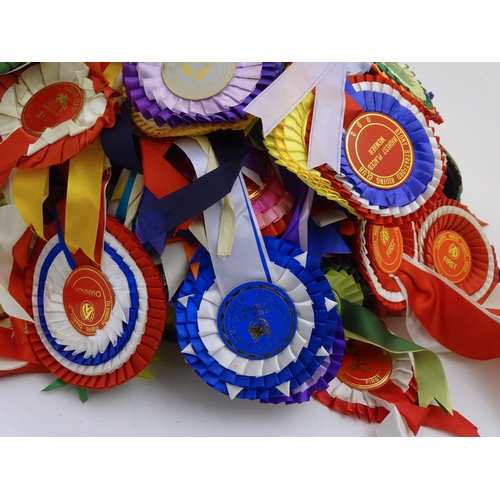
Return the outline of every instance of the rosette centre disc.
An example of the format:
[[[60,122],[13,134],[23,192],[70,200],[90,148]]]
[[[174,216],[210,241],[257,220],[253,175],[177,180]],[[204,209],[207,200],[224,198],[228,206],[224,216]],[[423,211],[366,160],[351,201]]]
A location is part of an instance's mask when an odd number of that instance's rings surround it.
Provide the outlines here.
[[[84,103],[84,97],[83,92],[77,85],[70,82],[59,82],[47,86],[35,93],[28,101],[24,107],[21,116],[22,127],[31,134],[39,136],[48,128],[53,128],[67,121],[75,119],[79,114],[83,107]]]
[[[401,263],[403,255],[403,240],[400,229],[397,227],[392,228],[379,225],[371,227],[371,241],[374,251],[375,262],[381,271],[387,274],[392,274],[398,269]]]
[[[182,98],[190,100],[199,100],[206,99],[218,94],[228,85],[232,78],[235,70],[235,62],[164,62],[162,66],[162,75],[165,84],[172,93]]]
[[[447,230],[439,233],[433,244],[433,255],[434,265],[437,272],[454,283],[459,283],[467,277],[471,268],[471,255],[469,247],[463,237],[454,231]]]
[[[395,120],[381,113],[369,112],[357,116],[349,126],[345,136],[345,150],[348,162],[356,175],[366,183],[380,189],[394,189],[403,184],[411,174],[414,162],[413,146],[406,132]]]
[[[218,327],[222,339],[229,349],[240,356],[250,359],[264,359],[274,356],[285,349],[291,342],[297,328],[297,314],[292,300],[282,289],[273,284],[265,282],[251,282],[240,285],[232,290],[222,301],[218,314]]]
[[[63,301],[66,314],[73,327],[80,333],[87,336],[93,336],[96,332],[104,327],[109,319],[114,305],[114,295],[111,287],[104,275],[98,270],[90,266],[79,266],[68,276],[63,289]]]
[[[352,388],[360,390],[369,390],[378,388],[384,385],[389,379],[392,373],[392,360],[388,352],[374,345],[353,340],[349,340],[342,364],[337,376],[340,381]]]

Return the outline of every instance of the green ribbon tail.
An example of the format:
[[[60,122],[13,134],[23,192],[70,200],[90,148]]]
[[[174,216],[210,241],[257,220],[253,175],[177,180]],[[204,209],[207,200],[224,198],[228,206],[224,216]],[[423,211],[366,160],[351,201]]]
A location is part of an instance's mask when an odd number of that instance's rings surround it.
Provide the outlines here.
[[[434,353],[412,342],[397,336],[386,329],[378,317],[368,309],[357,304],[340,299],[339,310],[343,326],[346,331],[346,336],[358,340],[372,344],[393,353],[412,353],[414,358],[416,381],[417,379],[419,406],[427,407],[433,399],[449,414],[453,414],[445,371],[440,358]]]
[[[67,385],[69,384],[60,379],[57,379],[55,380],[41,391],[42,392],[47,392],[58,389]]]
[[[79,397],[81,402],[84,403],[88,400],[88,393],[86,388],[78,387],[76,387]]]

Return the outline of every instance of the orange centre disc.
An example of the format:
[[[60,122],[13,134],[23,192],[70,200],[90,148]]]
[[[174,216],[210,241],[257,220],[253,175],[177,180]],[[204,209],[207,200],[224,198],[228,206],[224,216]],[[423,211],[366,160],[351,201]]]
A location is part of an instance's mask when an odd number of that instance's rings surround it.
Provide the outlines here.
[[[109,319],[111,311],[114,305],[114,297],[112,289],[104,275],[98,270],[90,266],[79,266],[69,276],[66,281],[63,290],[63,301],[66,314],[73,327],[80,333],[87,336],[93,336],[97,330],[102,329]]]
[[[467,277],[471,268],[471,255],[470,250],[466,242],[456,231],[447,230],[438,233],[433,245],[433,257],[435,270],[453,283],[459,283]]]
[[[381,271],[387,274],[391,274],[398,270],[401,263],[403,255],[403,239],[399,227],[390,228],[380,225],[374,225],[371,229],[371,241],[374,253],[375,262]]]
[[[337,376],[340,381],[352,388],[360,390],[367,390],[379,388],[385,384],[389,379],[392,373],[392,360],[388,352],[380,348],[370,344],[353,340],[348,341],[348,349],[345,354],[342,364]]]
[[[66,121],[75,119],[82,109],[84,102],[84,95],[82,90],[75,84],[68,82],[59,82],[47,86],[38,91],[30,98],[24,107],[22,112],[21,119],[23,128],[28,132],[34,135],[40,135],[48,128],[53,128]]]
[[[414,161],[413,148],[408,136],[398,123],[386,115],[378,113],[364,113],[355,118],[346,131],[345,140],[345,150],[348,161],[355,174],[367,184],[382,189],[391,189],[396,188],[404,183],[411,173]]]

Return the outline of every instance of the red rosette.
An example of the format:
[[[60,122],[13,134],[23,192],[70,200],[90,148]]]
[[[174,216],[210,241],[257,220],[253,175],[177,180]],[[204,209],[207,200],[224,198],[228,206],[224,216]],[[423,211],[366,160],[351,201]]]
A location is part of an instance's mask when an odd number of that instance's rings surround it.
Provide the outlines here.
[[[82,132],[75,135],[68,135],[53,143],[49,144],[33,154],[26,156],[28,147],[36,141],[38,135],[33,135],[23,126],[16,129],[4,140],[0,139],[0,186],[5,180],[14,166],[19,168],[46,167],[61,164],[77,155],[83,148],[97,139],[103,128],[112,128],[115,123],[115,116],[119,111],[119,104],[116,98],[120,97],[120,93],[112,89],[103,74],[106,63],[85,63],[89,71],[86,78],[92,82],[94,93],[103,95],[106,100],[106,105],[102,114],[98,117],[93,125]],[[18,83],[24,72],[20,72],[15,79],[14,74],[2,77],[0,84],[0,100],[4,98],[6,93],[14,84]],[[42,88],[33,93],[33,97],[35,97]],[[26,71],[32,70],[34,66],[30,66]]]
[[[26,282],[26,288],[28,311],[36,321],[28,325],[29,340],[40,361],[49,371],[68,384],[89,389],[106,389],[124,383],[137,375],[146,368],[156,351],[162,338],[166,320],[166,299],[162,282],[157,269],[152,260],[142,247],[135,235],[116,220],[108,216],[107,220],[105,240],[105,253],[119,255],[111,265],[115,275],[122,271],[123,267],[133,263],[134,268],[127,271],[128,275],[133,274],[132,281],[139,283],[135,292],[126,291],[130,306],[127,314],[128,320],[122,322],[122,335],[104,348],[100,348],[96,356],[96,373],[108,362],[109,368],[103,367],[104,373],[94,374],[80,373],[74,370],[73,366],[84,364],[67,345],[65,349],[75,360],[68,361],[48,345],[48,336],[52,334],[52,325],[46,320],[46,331],[42,328],[48,312],[43,310],[51,299],[56,279],[67,283],[71,270],[67,264],[58,268],[51,263],[46,273],[48,278],[44,282],[40,272],[48,258],[46,246],[59,255],[65,252],[57,246],[59,242],[54,225],[48,228],[48,242],[39,239],[35,245],[30,257]],[[133,347],[127,346],[132,340],[125,340],[124,344],[130,351],[120,347],[123,331],[129,327],[133,329],[130,339],[136,335]],[[41,283],[42,287],[52,279],[40,306],[39,292],[33,288]],[[60,308],[67,324],[63,328],[73,328],[63,309],[65,295],[61,295]],[[123,285],[120,289],[112,287],[116,305],[118,295],[123,296]],[[114,278],[101,267],[104,278],[111,284]],[[140,304],[138,313],[132,313],[134,300]],[[73,329],[71,334],[79,336],[83,339],[90,338]],[[100,356],[109,356],[109,360],[104,361],[99,365]],[[120,278],[125,284],[130,284],[130,277]],[[64,267],[69,270],[63,276],[60,271]],[[140,298],[132,299],[132,293],[136,293]],[[90,372],[94,370],[94,365],[89,369],[81,369]],[[131,325],[134,316],[136,325]],[[70,367],[64,365],[60,359],[67,363]],[[106,251],[106,244],[111,249]]]
[[[499,277],[496,256],[494,248],[489,242],[479,220],[474,216],[466,206],[454,200],[442,199],[416,223],[416,229],[419,260],[424,264],[449,280],[479,303],[483,303],[491,293],[497,284]]]
[[[391,311],[401,311],[406,305],[405,301],[398,284],[392,275],[399,267],[404,253],[413,257],[415,253],[415,232],[413,228],[413,223],[394,227],[373,224],[367,221],[359,221],[357,225],[355,242],[353,250],[354,256],[359,265],[359,269],[375,296],[377,301]]]

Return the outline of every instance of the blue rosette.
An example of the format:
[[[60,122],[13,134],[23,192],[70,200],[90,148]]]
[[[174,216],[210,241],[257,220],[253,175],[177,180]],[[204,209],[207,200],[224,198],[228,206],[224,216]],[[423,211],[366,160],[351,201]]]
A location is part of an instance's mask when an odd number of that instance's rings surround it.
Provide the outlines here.
[[[371,205],[384,209],[391,207],[404,207],[416,201],[425,193],[435,178],[441,178],[442,168],[441,156],[436,141],[424,115],[407,101],[392,87],[374,82],[363,82],[354,86],[348,85],[347,89],[351,97],[361,106],[365,113],[371,113],[380,114],[388,117],[405,132],[411,146],[413,160],[409,174],[402,183],[396,182],[397,187],[379,186],[372,185],[354,171],[346,153],[345,142],[346,136],[344,132],[341,153],[341,170],[354,190]]]
[[[208,385],[232,398],[253,399],[275,399],[293,394],[300,386],[313,378],[318,370],[323,370],[325,360],[332,351],[342,350],[345,342],[342,331],[337,327],[339,321],[334,296],[328,282],[318,265],[301,250],[292,244],[268,236],[264,240],[270,263],[274,267],[275,283],[251,282],[241,284],[224,297],[220,293],[209,254],[202,255],[197,279],[192,275],[185,281],[179,293],[176,315],[178,341],[186,360]],[[237,331],[232,331],[233,325],[224,314],[240,318],[235,322]],[[260,304],[252,302],[254,296],[265,297]]]

